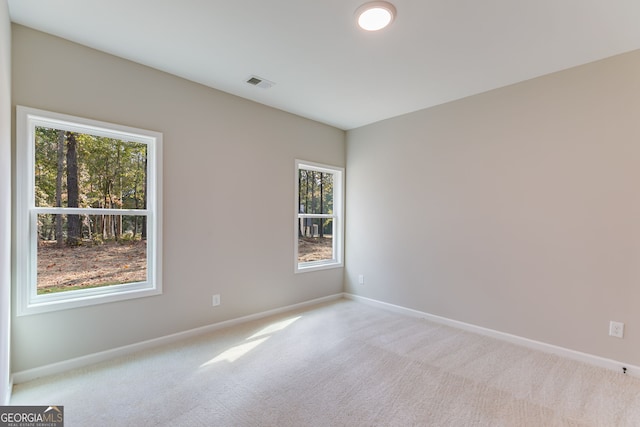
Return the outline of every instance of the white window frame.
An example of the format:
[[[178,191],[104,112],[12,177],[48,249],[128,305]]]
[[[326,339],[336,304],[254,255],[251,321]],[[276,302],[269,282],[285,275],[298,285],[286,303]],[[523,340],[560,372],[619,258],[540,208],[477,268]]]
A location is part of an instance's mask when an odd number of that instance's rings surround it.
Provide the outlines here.
[[[315,271],[319,270],[343,267],[344,235],[344,168],[296,159],[295,164],[294,221],[294,272],[298,273]],[[299,221],[304,218],[332,218],[332,230],[333,258],[328,260],[304,262],[298,262],[298,243]],[[333,214],[307,214],[299,212],[299,170],[302,169],[325,173],[331,173],[333,176]]]
[[[16,158],[16,275],[17,315],[22,316],[162,294],[162,172],[162,133],[129,127],[21,106],[16,106]],[[45,127],[147,144],[147,209],[111,209],[35,207],[35,127]],[[42,213],[65,214],[103,214],[147,216],[147,281],[37,295],[37,215]]]

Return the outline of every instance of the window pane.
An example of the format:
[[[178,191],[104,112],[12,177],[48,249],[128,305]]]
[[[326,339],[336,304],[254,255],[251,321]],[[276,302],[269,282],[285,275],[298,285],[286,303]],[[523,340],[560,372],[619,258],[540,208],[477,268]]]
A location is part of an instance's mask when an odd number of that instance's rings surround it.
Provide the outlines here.
[[[299,221],[298,246],[298,262],[305,262],[331,260],[334,259],[333,248],[333,220],[325,218],[301,218]]]
[[[299,200],[298,198],[299,213],[316,214],[333,214],[333,173],[321,172],[303,169],[299,169]]]
[[[84,207],[118,209],[144,209],[146,204],[147,148],[146,144],[42,127],[35,127],[35,187],[36,207]]]
[[[37,285],[37,294],[43,294],[145,281],[147,277],[146,232],[146,216],[100,215],[70,215],[38,214]]]

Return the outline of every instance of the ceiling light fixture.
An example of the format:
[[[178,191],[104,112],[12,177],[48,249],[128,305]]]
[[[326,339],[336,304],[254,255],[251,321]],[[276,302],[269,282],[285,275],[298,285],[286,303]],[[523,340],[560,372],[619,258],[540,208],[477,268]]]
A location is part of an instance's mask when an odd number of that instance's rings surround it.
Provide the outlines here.
[[[383,29],[393,22],[396,14],[396,9],[391,3],[384,1],[374,1],[363,4],[356,11],[356,15],[358,26],[367,31],[377,31]]]

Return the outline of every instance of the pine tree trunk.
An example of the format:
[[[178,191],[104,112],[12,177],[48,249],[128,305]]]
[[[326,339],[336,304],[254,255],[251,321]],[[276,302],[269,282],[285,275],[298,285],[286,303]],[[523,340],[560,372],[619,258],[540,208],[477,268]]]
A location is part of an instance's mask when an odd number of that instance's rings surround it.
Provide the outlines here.
[[[76,135],[71,132],[67,132],[67,183],[68,205],[69,208],[79,207],[79,194],[78,171],[77,144]],[[79,215],[68,215],[67,224],[67,245],[72,246],[76,246],[80,243],[81,235],[81,224]]]
[[[135,178],[134,183],[134,206],[136,210],[139,209],[138,190],[138,176],[140,165],[140,157],[136,155],[137,159],[137,165]],[[135,215],[133,223],[133,240],[135,241],[138,231],[138,223],[139,217]]]
[[[147,154],[145,150],[144,167],[145,173],[143,183],[143,209],[147,210],[147,180],[148,176],[147,159]],[[147,218],[146,215],[143,219],[141,234],[141,240],[146,241],[147,239]]]
[[[300,170],[298,170],[298,203],[297,210],[298,208],[298,213],[304,213],[302,208],[302,175]],[[302,228],[303,230],[303,220],[298,219],[298,238],[302,237],[303,235]]]
[[[305,213],[309,213],[309,175],[310,171],[306,171],[305,182]],[[304,230],[303,232],[305,236],[308,236],[309,225],[312,219],[308,218],[304,218]]]
[[[62,207],[62,186],[64,170],[64,148],[65,132],[61,130],[58,132],[57,153],[57,164],[56,187],[56,196],[55,207]],[[63,227],[63,216],[58,213],[55,217],[55,234],[58,248],[64,246]]]
[[[321,171],[320,176],[320,214],[324,214],[324,175]],[[319,234],[320,238],[324,238],[324,219],[321,219]]]
[[[312,172],[311,173],[312,178],[311,183],[311,204],[313,213],[317,212],[316,211],[317,204],[316,187],[316,171]],[[314,220],[310,219],[309,224],[309,236],[311,237],[315,237],[313,226],[313,221]]]

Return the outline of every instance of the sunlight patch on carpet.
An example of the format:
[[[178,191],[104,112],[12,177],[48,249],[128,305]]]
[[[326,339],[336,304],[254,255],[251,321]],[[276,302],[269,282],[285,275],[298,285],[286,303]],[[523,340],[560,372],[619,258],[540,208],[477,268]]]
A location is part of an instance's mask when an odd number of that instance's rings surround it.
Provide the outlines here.
[[[249,342],[247,342],[230,348],[219,355],[200,366],[202,368],[222,361],[226,361],[232,363],[248,353],[270,338],[275,333],[283,330],[301,318],[303,316],[297,316],[270,324],[244,340]]]
[[[265,337],[260,339],[259,339],[236,346],[229,349],[207,362],[206,362],[200,366],[201,368],[222,361],[226,361],[232,363],[241,357],[248,353],[271,337]]]
[[[266,335],[270,335],[274,333],[284,329],[292,324],[301,318],[303,316],[295,317],[274,323],[266,327],[246,339],[249,340],[257,338]]]

